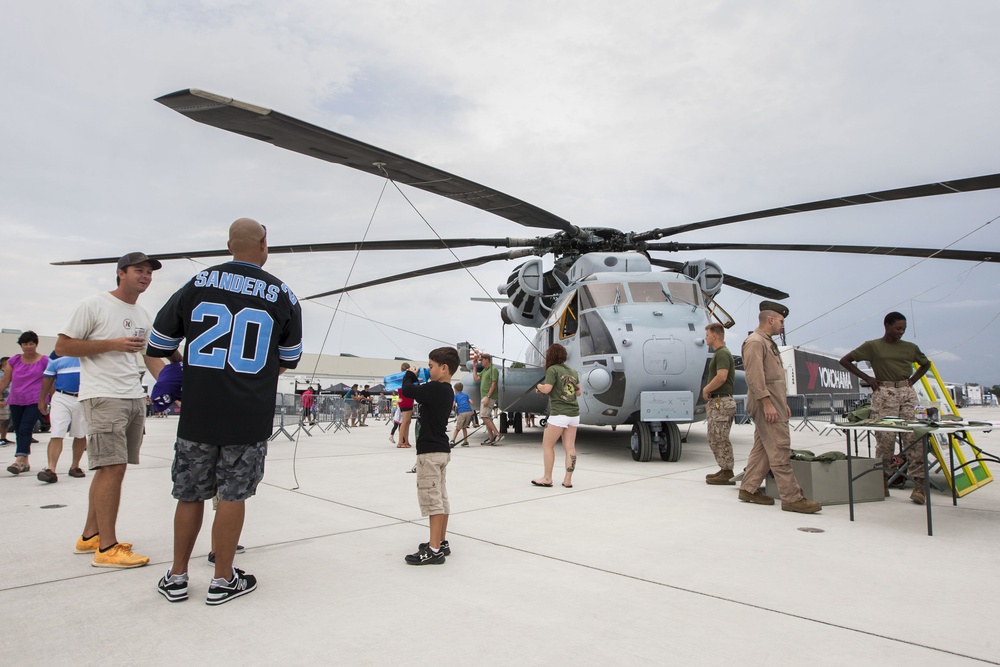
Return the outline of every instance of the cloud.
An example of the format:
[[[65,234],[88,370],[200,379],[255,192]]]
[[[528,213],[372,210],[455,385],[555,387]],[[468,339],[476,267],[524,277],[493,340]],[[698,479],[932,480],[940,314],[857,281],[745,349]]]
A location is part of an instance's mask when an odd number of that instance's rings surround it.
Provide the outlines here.
[[[114,284],[103,267],[51,267],[49,261],[222,246],[228,222],[244,214],[266,221],[273,243],[399,238],[535,236],[540,233],[441,198],[405,189],[406,198],[378,179],[197,124],[153,102],[157,96],[192,85],[262,105],[488,185],[583,225],[638,231],[813,200],[996,172],[1000,129],[993,117],[1000,94],[1000,46],[992,35],[1000,7],[984,0],[947,7],[932,1],[909,2],[905,12],[889,4],[846,2],[575,3],[572,13],[559,3],[351,3],[341,0],[150,2],[132,5],[102,0],[51,10],[42,3],[16,3],[6,10],[0,33],[5,65],[5,122],[0,128],[0,229],[5,247],[3,325],[55,333],[80,298]],[[996,309],[997,265],[970,266],[952,262],[798,253],[723,251],[663,256],[683,260],[709,256],[730,273],[790,291],[789,343],[840,351],[881,335],[881,317],[890,309],[907,313],[910,338],[926,349],[947,349],[973,335]],[[501,263],[364,290],[330,322],[330,307],[307,304],[307,350],[420,358],[435,340],[470,340],[483,347],[518,352],[528,344],[515,330],[501,328],[493,306],[468,301],[503,282],[516,264]],[[990,191],[810,213],[704,230],[677,240],[899,245],[1000,250],[1000,231],[985,223],[998,215],[1000,194]],[[448,253],[396,251],[383,253],[272,257],[267,267],[303,295],[400,271],[455,261]],[[1000,361],[972,358],[935,358],[948,378],[1000,382]],[[202,264],[178,261],[160,271],[142,302],[152,311]],[[752,327],[758,298],[724,288],[719,301],[737,317],[733,345]],[[345,313],[361,313],[397,328],[377,326]],[[988,329],[967,344],[982,347],[992,332]],[[458,255],[471,258],[494,250],[471,249]]]

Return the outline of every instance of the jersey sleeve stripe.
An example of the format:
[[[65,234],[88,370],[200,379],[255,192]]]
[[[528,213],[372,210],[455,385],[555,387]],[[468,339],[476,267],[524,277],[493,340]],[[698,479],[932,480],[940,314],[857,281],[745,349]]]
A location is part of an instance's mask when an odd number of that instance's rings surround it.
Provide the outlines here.
[[[178,348],[182,339],[183,338],[170,338],[163,335],[159,332],[153,329],[150,334],[148,341],[149,346],[162,350],[174,350]]]
[[[302,346],[301,343],[291,347],[279,346],[279,358],[284,361],[292,361],[300,358],[302,351]]]

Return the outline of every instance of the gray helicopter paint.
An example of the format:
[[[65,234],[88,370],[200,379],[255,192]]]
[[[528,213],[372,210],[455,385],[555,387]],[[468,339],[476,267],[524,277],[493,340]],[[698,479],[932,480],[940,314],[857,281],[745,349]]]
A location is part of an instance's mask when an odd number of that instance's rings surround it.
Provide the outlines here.
[[[568,287],[535,337],[526,359],[527,368],[501,368],[499,406],[503,411],[543,414],[547,411],[547,397],[534,393],[534,386],[544,378],[544,353],[552,341],[562,343],[568,351],[567,364],[579,372],[583,391],[580,399],[581,423],[587,425],[620,425],[643,419],[644,411],[647,419],[689,422],[704,418],[704,410],[696,411],[710,351],[704,340],[704,326],[710,321],[697,282],[678,272],[651,272],[648,260],[634,253],[592,253],[579,258],[568,274],[581,277]],[[581,301],[579,291],[587,287],[601,284],[620,286],[616,301],[576,312],[576,330],[564,326],[566,313]],[[651,285],[656,292],[669,294],[672,283],[677,293],[677,285],[693,286],[694,304],[675,300],[635,302],[630,284]],[[610,335],[615,349],[586,354],[584,320],[596,317]],[[479,401],[479,387],[470,374],[462,378],[470,394]],[[608,384],[613,377],[625,386],[621,392],[610,392]],[[662,409],[642,409],[644,394],[648,405],[669,406]],[[609,270],[628,267],[631,271]],[[579,271],[581,264],[589,273]]]

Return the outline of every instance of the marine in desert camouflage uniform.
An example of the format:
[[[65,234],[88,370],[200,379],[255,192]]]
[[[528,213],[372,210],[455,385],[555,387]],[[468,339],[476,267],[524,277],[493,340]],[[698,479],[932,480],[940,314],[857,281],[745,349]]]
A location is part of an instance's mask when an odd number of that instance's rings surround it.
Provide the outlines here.
[[[707,376],[708,381],[702,392],[702,397],[706,400],[707,430],[709,444],[720,470],[706,476],[706,483],[712,485],[734,485],[733,479],[734,458],[730,432],[736,410],[736,404],[733,395],[735,375],[735,364],[732,354],[725,345],[724,337],[725,329],[720,323],[713,323],[706,326],[706,341],[713,351],[713,356],[709,364]]]

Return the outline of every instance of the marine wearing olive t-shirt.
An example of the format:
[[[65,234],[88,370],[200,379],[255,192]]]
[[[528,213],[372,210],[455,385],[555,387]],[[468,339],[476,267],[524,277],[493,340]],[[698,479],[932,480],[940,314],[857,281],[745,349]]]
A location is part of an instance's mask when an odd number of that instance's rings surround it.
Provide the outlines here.
[[[920,365],[928,363],[928,359],[916,344],[901,340],[890,343],[881,338],[867,341],[851,352],[850,356],[856,361],[870,361],[875,379],[880,381],[899,382],[908,380],[913,373],[912,364],[916,363]]]
[[[712,396],[716,397],[733,396],[735,376],[735,364],[734,359],[731,353],[725,345],[716,349],[708,366],[708,379],[715,378],[719,370],[728,369],[728,373],[726,381],[719,387],[712,392]]]
[[[553,387],[549,394],[550,404],[550,416],[565,416],[574,417],[580,414],[576,393],[579,383],[579,376],[575,370],[563,364],[556,364],[547,369],[543,383]]]

